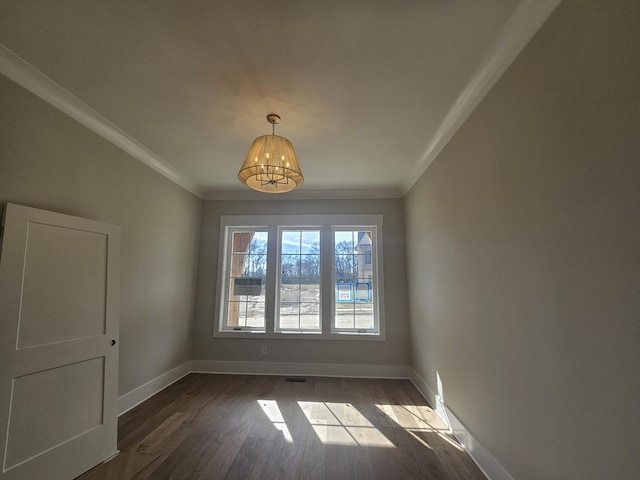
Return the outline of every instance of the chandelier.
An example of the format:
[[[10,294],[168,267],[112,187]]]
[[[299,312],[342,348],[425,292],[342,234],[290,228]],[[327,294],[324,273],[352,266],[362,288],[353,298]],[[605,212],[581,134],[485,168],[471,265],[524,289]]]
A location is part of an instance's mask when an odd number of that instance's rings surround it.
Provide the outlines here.
[[[272,134],[258,137],[253,142],[238,174],[238,179],[247,186],[258,191],[268,193],[285,193],[303,185],[304,179],[291,142],[287,139],[275,134],[275,125],[281,120],[277,114],[269,114],[266,118],[272,126]]]

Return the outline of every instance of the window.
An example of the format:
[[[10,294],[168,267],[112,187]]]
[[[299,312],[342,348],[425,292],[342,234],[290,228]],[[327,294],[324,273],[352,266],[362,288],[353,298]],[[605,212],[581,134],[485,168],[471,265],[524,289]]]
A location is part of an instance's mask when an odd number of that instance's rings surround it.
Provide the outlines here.
[[[372,262],[373,230],[364,228],[356,229],[340,229],[334,229],[334,261],[335,283],[342,295],[339,295],[335,304],[333,328],[339,331],[356,331],[360,333],[365,333],[375,329],[374,298],[373,299],[374,271]]]
[[[265,313],[266,299],[265,290],[267,270],[267,255],[268,231],[256,229],[233,228],[228,231],[228,240],[225,277],[228,295],[225,307],[224,328],[232,330],[265,330]]]
[[[292,229],[286,228],[281,230],[280,241],[280,265],[277,331],[321,331],[320,314],[320,230],[314,229]]]
[[[308,334],[308,338],[349,338],[354,335],[372,339],[384,339],[384,323],[382,313],[382,288],[378,281],[382,274],[382,215],[275,215],[271,216],[221,216],[221,246],[219,259],[218,318],[214,332],[216,336],[241,337],[254,334],[284,338],[294,335]]]

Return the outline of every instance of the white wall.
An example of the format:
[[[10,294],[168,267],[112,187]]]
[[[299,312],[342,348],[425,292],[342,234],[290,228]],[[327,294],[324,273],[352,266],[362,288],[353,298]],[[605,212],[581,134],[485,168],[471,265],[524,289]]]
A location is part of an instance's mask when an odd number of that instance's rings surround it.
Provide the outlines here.
[[[407,299],[403,201],[399,199],[377,200],[281,200],[265,199],[264,201],[207,201],[204,206],[194,343],[194,359],[241,362],[266,362],[317,363],[408,366],[410,362],[409,349],[409,332]],[[384,283],[386,314],[386,341],[339,340],[239,339],[213,338],[217,269],[221,215],[302,214],[356,214],[383,214],[384,273]],[[268,356],[261,355],[261,345],[268,346]]]
[[[638,413],[640,390],[640,4],[637,0],[593,1],[565,0],[406,197],[409,278],[413,365],[435,391],[439,374],[445,403],[515,479],[640,479],[640,424]]]
[[[121,395],[191,359],[192,325],[197,257],[202,201],[171,182],[22,88],[0,75],[0,203],[11,202],[121,225],[121,302],[119,391]]]

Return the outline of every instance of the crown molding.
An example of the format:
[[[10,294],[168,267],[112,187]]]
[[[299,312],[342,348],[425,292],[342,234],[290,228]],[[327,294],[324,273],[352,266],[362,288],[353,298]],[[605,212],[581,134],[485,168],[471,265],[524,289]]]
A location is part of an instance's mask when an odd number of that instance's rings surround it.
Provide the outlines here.
[[[351,199],[378,199],[403,198],[402,192],[397,189],[356,189],[334,190],[307,190],[303,189],[291,191],[283,194],[276,194],[262,193],[247,188],[239,190],[212,190],[207,192],[204,197],[205,200],[223,201],[228,200],[324,200],[340,199],[342,200]]]
[[[203,198],[205,191],[189,178],[162,159],[157,155],[72,94],[5,46],[0,43],[0,73],[80,123],[141,162],[155,170],[173,182],[199,197]]]
[[[446,145],[503,74],[550,16],[562,0],[524,0],[523,2],[500,30],[489,51],[470,78],[467,84],[455,102],[438,128],[416,166],[402,184],[402,193],[406,195],[412,187],[437,157]]]

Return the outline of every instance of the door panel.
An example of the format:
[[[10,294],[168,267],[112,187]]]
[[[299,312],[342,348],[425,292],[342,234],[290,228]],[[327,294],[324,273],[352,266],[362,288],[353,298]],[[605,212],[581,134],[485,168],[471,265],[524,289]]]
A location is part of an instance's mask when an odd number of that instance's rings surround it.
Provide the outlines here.
[[[28,239],[24,263],[24,284],[22,292],[18,339],[18,348],[28,347],[105,333],[105,297],[107,274],[107,235],[99,232],[89,232],[57,226],[30,223],[27,231]],[[67,281],[58,282],[62,278]]]
[[[71,479],[116,453],[117,427],[117,379],[119,292],[119,227],[93,221],[16,205],[9,204],[5,207],[0,255],[0,408],[0,453],[2,457],[0,479]]]
[[[50,449],[70,438],[78,436],[102,425],[103,405],[102,386],[104,382],[104,358],[97,358],[26,375],[15,378],[12,392],[5,464],[8,469],[35,456],[39,453]]]

